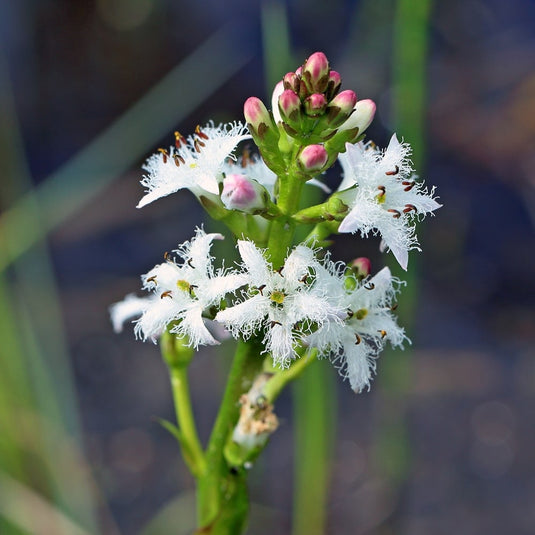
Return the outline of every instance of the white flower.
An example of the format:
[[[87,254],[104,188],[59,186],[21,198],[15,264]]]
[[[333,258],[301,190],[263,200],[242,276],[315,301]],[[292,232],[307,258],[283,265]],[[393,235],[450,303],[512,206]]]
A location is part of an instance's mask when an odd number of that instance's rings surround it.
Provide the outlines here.
[[[339,321],[340,309],[327,293],[315,271],[322,268],[312,249],[303,245],[296,246],[280,270],[274,271],[262,252],[252,242],[241,240],[238,244],[249,287],[241,302],[218,313],[215,319],[229,328],[234,336],[247,338],[260,329],[264,330],[265,352],[270,352],[275,365],[288,368],[292,359],[297,357],[296,346],[312,328],[323,325],[327,321]]]
[[[410,159],[410,146],[406,143],[400,143],[394,133],[387,149],[383,152],[370,144],[346,144],[347,152],[339,156],[344,173],[344,178],[338,190],[354,187],[344,192],[339,196],[351,209],[340,225],[339,232],[359,232],[364,237],[371,231],[382,236],[383,246],[390,249],[403,269],[407,269],[409,249],[419,249],[414,227],[414,218],[430,213],[441,206],[433,197],[434,188],[429,192],[416,180]]]
[[[345,311],[346,321],[325,324],[308,337],[307,342],[313,347],[317,348],[320,354],[331,354],[332,360],[344,378],[348,378],[352,389],[358,392],[369,385],[376,368],[376,359],[387,341],[394,347],[402,346],[403,341],[407,339],[402,328],[398,326],[391,310],[393,300],[401,282],[392,277],[389,268],[384,268],[377,275],[358,284],[354,291],[337,289],[333,286],[332,292],[337,294],[340,305]]]
[[[203,313],[212,306],[218,306],[221,300],[226,294],[235,290],[245,282],[244,277],[236,273],[225,274],[222,270],[214,271],[210,250],[213,239],[224,239],[220,234],[207,234],[201,229],[197,229],[196,236],[189,242],[183,243],[175,252],[183,260],[180,265],[169,259],[164,263],[157,265],[148,273],[142,277],[145,288],[153,293],[142,303],[140,298],[137,302],[138,308],[134,311],[136,303],[130,295],[122,304],[115,305],[111,315],[114,323],[122,320],[127,314],[131,317],[141,312],[141,317],[137,320],[135,328],[136,335],[142,338],[155,340],[170,323],[175,323],[169,331],[181,337],[186,337],[190,345],[196,348],[200,345],[211,345],[219,343],[206,327]],[[131,301],[130,309],[126,306]]]
[[[150,308],[153,297],[138,297],[134,294],[128,294],[124,300],[111,305],[110,310],[110,314],[113,328],[116,333],[122,332],[124,324],[127,320],[140,317],[149,306]]]
[[[141,182],[147,189],[147,193],[140,201],[137,207],[141,208],[157,199],[168,195],[184,188],[190,189],[196,195],[206,192],[218,195],[221,176],[221,168],[226,159],[230,157],[238,143],[251,137],[247,132],[246,126],[237,122],[216,126],[210,123],[202,129],[198,128],[195,133],[186,140],[177,136],[177,142],[178,148],[172,147],[167,151],[161,150],[149,158],[143,167],[147,173]]]

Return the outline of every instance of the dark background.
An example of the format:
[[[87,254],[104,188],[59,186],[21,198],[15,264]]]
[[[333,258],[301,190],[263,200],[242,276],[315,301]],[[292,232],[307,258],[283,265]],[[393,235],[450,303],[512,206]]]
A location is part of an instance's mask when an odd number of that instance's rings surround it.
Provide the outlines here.
[[[136,211],[142,193],[140,164],[158,147],[170,145],[174,128],[187,135],[198,124],[241,119],[243,101],[252,94],[269,101],[268,84],[317,50],[324,51],[348,88],[378,103],[378,114],[367,136],[384,147],[395,128],[395,1],[267,2],[186,2],[167,0],[25,1],[0,3],[2,109],[2,247],[9,264],[3,275],[3,406],[4,440],[0,452],[0,510],[7,533],[16,533],[17,510],[32,510],[43,522],[22,533],[73,533],[67,528],[45,528],[48,516],[25,494],[46,496],[96,532],[137,534],[168,501],[175,499],[168,513],[172,522],[191,523],[193,485],[172,438],[154,419],[172,417],[172,402],[165,368],[154,345],[135,341],[131,329],[115,336],[108,321],[108,305],[139,289],[139,276],[161,260],[163,252],[190,238],[204,217],[193,196],[184,191]],[[333,425],[332,472],[328,508],[328,534],[530,534],[535,532],[535,464],[534,259],[535,139],[535,3],[527,0],[434,2],[428,26],[424,142],[414,148],[421,176],[436,187],[443,207],[419,229],[423,253],[411,253],[409,294],[418,300],[409,324],[413,349],[383,356],[372,392],[355,396],[324,363],[336,386],[337,420]],[[282,423],[251,475],[253,509],[251,533],[289,533],[293,455],[291,395],[285,393],[276,408]],[[227,359],[206,348],[192,364],[192,389],[202,437],[207,437],[218,402]],[[371,256],[377,271],[386,260],[376,252],[377,244],[346,237],[335,242],[334,258],[347,261],[364,254]],[[284,13],[288,24],[290,58],[265,49],[270,38],[284,50]]]

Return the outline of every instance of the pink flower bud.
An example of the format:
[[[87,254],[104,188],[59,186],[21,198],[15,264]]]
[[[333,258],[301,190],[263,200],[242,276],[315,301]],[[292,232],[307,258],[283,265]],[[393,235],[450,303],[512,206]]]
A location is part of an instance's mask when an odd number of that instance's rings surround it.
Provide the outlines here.
[[[283,118],[289,118],[292,122],[297,120],[299,115],[301,106],[301,102],[298,96],[294,91],[288,89],[283,91],[279,97],[278,101],[279,109]]]
[[[297,93],[299,89],[299,84],[300,80],[296,73],[294,72],[288,72],[283,78],[284,89],[290,89]]]
[[[337,71],[331,70],[329,73],[326,94],[327,99],[330,100],[338,93],[341,86],[342,80],[340,75]]]
[[[306,61],[303,67],[303,78],[307,75],[304,73],[309,73],[313,83],[319,81],[323,77],[329,73],[329,63],[327,58],[324,53],[320,52],[316,52],[309,57]]]
[[[358,133],[361,134],[366,130],[373,120],[376,110],[376,106],[373,100],[365,99],[357,102],[354,107],[354,111],[346,121],[341,125],[340,130],[350,130],[358,127],[359,129]]]
[[[350,114],[354,107],[357,102],[357,95],[351,89],[343,91],[333,98],[329,104],[330,107],[338,107],[342,113]]]
[[[368,258],[364,257],[359,257],[351,262],[351,267],[357,277],[361,279],[365,278],[370,275],[371,271],[371,262]]]
[[[324,167],[328,159],[328,153],[322,145],[309,145],[302,150],[298,157],[298,161],[302,168],[307,171],[319,171]]]
[[[268,110],[260,99],[256,97],[249,97],[244,104],[244,114],[246,122],[251,125],[256,130],[261,123],[268,125],[272,122],[271,121]]]
[[[306,85],[307,89],[309,93],[323,93],[327,88],[329,69],[329,64],[326,56],[321,52],[316,52],[309,57],[303,65],[302,74],[302,79]]]
[[[230,210],[236,210],[250,213],[261,209],[265,207],[265,200],[266,190],[259,183],[243,174],[229,174],[223,181],[223,190],[221,194],[221,199],[225,207]]]
[[[327,100],[323,94],[314,93],[305,99],[304,103],[305,113],[309,116],[316,117],[322,114],[325,110],[327,106]]]

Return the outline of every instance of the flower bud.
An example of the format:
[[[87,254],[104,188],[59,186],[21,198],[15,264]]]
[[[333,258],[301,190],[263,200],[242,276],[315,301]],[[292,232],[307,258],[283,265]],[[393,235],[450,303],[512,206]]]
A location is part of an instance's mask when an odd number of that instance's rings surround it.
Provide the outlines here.
[[[302,150],[298,157],[298,162],[303,169],[308,172],[315,172],[319,171],[324,167],[328,160],[328,153],[322,145],[309,145]]]
[[[265,208],[267,192],[264,187],[254,180],[242,174],[229,174],[223,181],[223,190],[221,194],[221,201],[228,210],[236,210],[248,213],[252,213]]]
[[[279,110],[278,103],[279,98],[283,92],[285,88],[284,87],[284,83],[281,81],[275,85],[272,95],[271,103],[272,109],[273,118],[277,124],[283,121]]]
[[[345,90],[334,97],[330,102],[328,108],[328,123],[331,128],[336,128],[345,122],[352,112],[354,107],[357,102],[357,96],[352,90]]]
[[[297,93],[299,89],[300,78],[299,78],[295,72],[288,72],[283,78],[284,89],[290,89],[295,92]]]
[[[303,66],[302,77],[306,84],[309,91],[313,92],[321,93],[326,90],[329,72],[329,63],[327,57],[321,52],[316,52],[307,59]]]
[[[283,91],[279,97],[278,101],[278,105],[282,118],[290,124],[295,125],[299,123],[301,112],[301,102],[296,93],[289,89]]]
[[[261,151],[274,147],[278,143],[279,135],[279,131],[270,114],[261,100],[256,97],[249,97],[244,104],[244,115],[250,132],[255,142],[259,147]]]
[[[360,257],[356,259],[351,263],[351,268],[353,272],[354,272],[358,279],[363,279],[369,276],[371,272],[371,261],[366,257]]]
[[[366,130],[373,120],[376,110],[376,106],[373,100],[365,99],[357,102],[354,107],[353,112],[347,120],[340,126],[340,130],[349,130],[359,128],[358,133],[359,135]]]
[[[326,92],[325,90],[327,100],[330,100],[338,93],[342,82],[340,74],[336,71],[332,70],[329,73],[327,87]]]
[[[260,99],[256,97],[249,97],[246,101],[244,105],[244,114],[246,122],[251,125],[253,129],[258,130],[259,126],[263,123],[267,126],[271,123],[271,118],[270,118],[268,110]]]
[[[308,116],[312,117],[316,117],[322,114],[325,110],[327,106],[327,101],[324,95],[318,93],[314,93],[305,99],[304,104],[305,112]]]

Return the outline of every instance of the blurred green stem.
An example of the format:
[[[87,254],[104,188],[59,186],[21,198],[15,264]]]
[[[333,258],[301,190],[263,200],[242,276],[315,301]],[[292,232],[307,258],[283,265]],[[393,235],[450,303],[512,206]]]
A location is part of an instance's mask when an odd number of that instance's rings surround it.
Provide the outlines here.
[[[425,153],[425,117],[427,84],[426,79],[426,69],[428,53],[429,21],[432,4],[431,0],[397,0],[394,23],[393,62],[392,66],[394,85],[393,99],[394,121],[396,128],[412,146],[414,153],[413,160],[416,168],[421,168]],[[378,380],[382,395],[378,400],[379,429],[374,452],[376,469],[389,480],[393,490],[398,489],[407,478],[410,464],[410,440],[406,420],[406,401],[412,375],[411,369],[412,365],[410,351],[406,351],[401,355],[395,355],[390,351],[382,357],[383,366]],[[400,296],[398,312],[400,322],[410,333],[413,325],[418,288],[417,269],[412,269],[399,276],[407,282],[407,286]],[[411,255],[411,263],[417,263],[417,255]],[[394,273],[399,272],[399,267],[393,266]],[[390,528],[396,531],[396,525]],[[392,516],[391,523],[396,520]]]
[[[255,377],[262,368],[263,358],[260,354],[262,348],[255,339],[247,342],[238,342],[222,401],[206,451],[206,467],[203,474],[198,479],[198,520],[201,527],[199,533],[209,533],[213,535],[239,535],[245,528],[249,506],[245,477],[245,473],[234,469],[228,465],[224,457],[223,450],[229,436],[237,422],[239,413],[239,399],[251,386]]]

